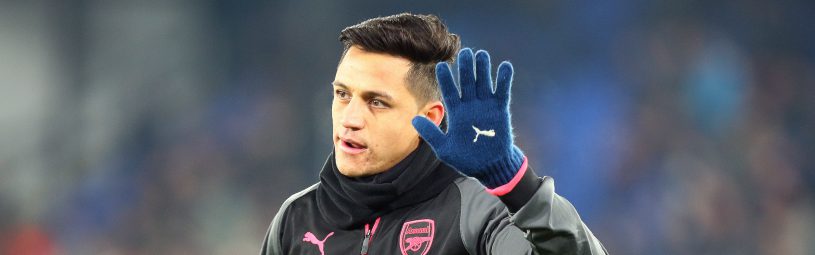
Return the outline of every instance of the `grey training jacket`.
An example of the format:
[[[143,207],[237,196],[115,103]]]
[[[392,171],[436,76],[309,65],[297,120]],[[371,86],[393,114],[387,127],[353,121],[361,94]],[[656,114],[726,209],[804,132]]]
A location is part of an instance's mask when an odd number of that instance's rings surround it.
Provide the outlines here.
[[[286,254],[424,254],[607,254],[605,248],[584,223],[571,203],[554,192],[554,180],[550,177],[538,178],[532,170],[528,169],[519,183],[510,193],[499,197],[491,194],[475,179],[462,176],[453,180],[448,186],[432,198],[410,206],[393,209],[360,226],[345,228],[334,227],[327,218],[343,216],[319,209],[316,193],[322,184],[318,183],[293,195],[285,201],[275,216],[264,239],[260,255]]]

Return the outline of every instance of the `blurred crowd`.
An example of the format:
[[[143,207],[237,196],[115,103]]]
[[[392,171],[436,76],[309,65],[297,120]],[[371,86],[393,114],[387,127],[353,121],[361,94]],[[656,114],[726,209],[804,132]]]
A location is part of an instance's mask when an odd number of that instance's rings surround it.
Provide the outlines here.
[[[340,29],[368,18],[407,11],[438,14],[467,47],[489,50],[494,59],[510,59],[516,67],[512,110],[517,142],[540,174],[555,177],[557,192],[570,200],[611,254],[813,254],[815,247],[815,26],[810,25],[815,4],[805,1],[658,1],[466,2],[413,1],[399,4],[374,1],[85,1],[0,1],[0,145],[0,254],[252,254],[258,252],[264,233],[283,199],[317,181],[318,172],[331,149],[330,86],[341,49],[337,37]]]

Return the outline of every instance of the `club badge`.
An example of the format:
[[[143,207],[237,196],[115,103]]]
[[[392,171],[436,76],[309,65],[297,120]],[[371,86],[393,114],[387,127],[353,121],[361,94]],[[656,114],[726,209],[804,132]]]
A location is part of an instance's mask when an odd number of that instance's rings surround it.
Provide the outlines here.
[[[434,220],[428,219],[423,219],[406,222],[404,223],[400,234],[400,248],[403,255],[423,255],[427,254],[431,247],[435,231],[435,225]]]

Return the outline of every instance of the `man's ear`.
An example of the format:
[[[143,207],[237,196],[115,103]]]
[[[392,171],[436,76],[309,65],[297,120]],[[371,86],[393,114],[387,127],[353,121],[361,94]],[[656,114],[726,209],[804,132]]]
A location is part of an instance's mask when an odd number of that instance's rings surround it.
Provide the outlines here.
[[[444,118],[445,113],[445,109],[443,104],[439,101],[432,101],[428,102],[420,113],[421,114],[426,117],[437,126],[439,126]]]

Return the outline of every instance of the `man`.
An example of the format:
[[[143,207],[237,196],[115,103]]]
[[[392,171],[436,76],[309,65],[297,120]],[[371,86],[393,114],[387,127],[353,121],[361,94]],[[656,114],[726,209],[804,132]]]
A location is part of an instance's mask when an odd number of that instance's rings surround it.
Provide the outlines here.
[[[340,40],[345,46],[333,83],[332,119],[334,148],[320,174],[320,182],[290,197],[275,216],[266,235],[261,254],[472,254],[606,254],[605,249],[582,222],[574,208],[568,201],[554,193],[553,180],[536,176],[523,153],[513,142],[509,106],[513,68],[507,61],[500,64],[493,87],[489,55],[484,51],[461,50],[458,55],[459,92],[449,66],[460,46],[459,37],[450,33],[436,16],[400,14],[394,16],[375,18],[347,28],[341,32]]]

